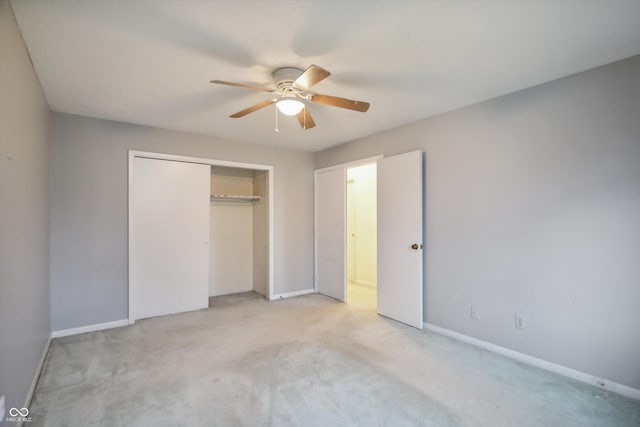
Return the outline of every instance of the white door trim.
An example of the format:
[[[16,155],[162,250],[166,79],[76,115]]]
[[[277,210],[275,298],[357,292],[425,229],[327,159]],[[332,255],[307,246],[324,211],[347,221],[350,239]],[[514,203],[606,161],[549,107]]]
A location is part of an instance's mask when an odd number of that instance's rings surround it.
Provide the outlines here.
[[[375,163],[379,160],[383,158],[383,155],[376,155],[370,157],[345,163],[330,166],[314,170],[314,283],[314,292],[318,293],[318,263],[317,254],[318,250],[317,245],[317,220],[318,216],[317,205],[317,197],[318,191],[317,178],[319,173],[340,168],[344,169],[345,177],[347,168],[352,167]],[[344,260],[344,268],[345,276],[344,280],[345,296],[347,283],[346,277],[347,271],[347,256],[346,223],[346,211],[344,217],[345,222],[344,227],[345,231],[344,248],[345,259]],[[344,205],[346,210],[346,178],[345,181],[345,198]]]
[[[256,164],[186,156],[133,150],[129,150],[128,157],[128,295],[128,322],[130,325],[135,323],[134,309],[134,290],[132,253],[134,253],[134,244],[132,236],[134,213],[132,208],[133,204],[133,177],[134,161],[135,157],[203,164],[214,166],[222,166],[261,170],[267,171],[268,177],[268,251],[269,258],[268,263],[269,272],[268,275],[268,299],[271,300],[275,299],[274,292],[274,181],[274,167],[270,165]]]

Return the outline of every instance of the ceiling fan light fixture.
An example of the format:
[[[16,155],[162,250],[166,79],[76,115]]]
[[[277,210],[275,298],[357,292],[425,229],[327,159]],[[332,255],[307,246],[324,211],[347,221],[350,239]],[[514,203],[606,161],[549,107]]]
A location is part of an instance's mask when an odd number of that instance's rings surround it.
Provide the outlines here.
[[[281,99],[275,104],[280,112],[286,115],[291,116],[297,115],[304,107],[304,103],[298,100],[294,99]]]
[[[278,111],[288,116],[296,116],[301,127],[305,130],[313,128],[317,125],[306,107],[307,103],[313,103],[342,108],[354,111],[365,112],[369,109],[370,103],[310,92],[309,89],[330,76],[331,72],[313,64],[304,71],[294,67],[284,67],[276,69],[272,74],[275,88],[271,89],[256,85],[218,80],[212,80],[211,83],[239,87],[259,91],[275,93],[275,97],[252,106],[229,116],[231,118],[240,118],[271,105],[275,103],[276,130],[277,132]]]

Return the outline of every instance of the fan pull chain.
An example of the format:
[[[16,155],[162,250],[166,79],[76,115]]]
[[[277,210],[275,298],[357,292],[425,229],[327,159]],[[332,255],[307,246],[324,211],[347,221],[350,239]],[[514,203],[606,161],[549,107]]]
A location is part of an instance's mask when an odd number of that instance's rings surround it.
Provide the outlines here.
[[[274,107],[275,113],[275,132],[279,132],[278,123],[278,110],[277,105],[275,109]]]
[[[306,123],[306,117],[307,113],[306,108],[306,103],[303,108],[304,110],[303,125],[304,123],[303,129],[307,130]]]

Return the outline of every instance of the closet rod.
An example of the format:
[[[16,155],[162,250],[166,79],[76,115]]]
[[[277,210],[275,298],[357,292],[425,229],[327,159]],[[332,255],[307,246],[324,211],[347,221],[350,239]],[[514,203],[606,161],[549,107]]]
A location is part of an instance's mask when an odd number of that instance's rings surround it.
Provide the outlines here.
[[[259,201],[261,198],[261,196],[245,195],[233,195],[213,194],[215,195],[211,195],[211,200],[230,200],[251,201]]]

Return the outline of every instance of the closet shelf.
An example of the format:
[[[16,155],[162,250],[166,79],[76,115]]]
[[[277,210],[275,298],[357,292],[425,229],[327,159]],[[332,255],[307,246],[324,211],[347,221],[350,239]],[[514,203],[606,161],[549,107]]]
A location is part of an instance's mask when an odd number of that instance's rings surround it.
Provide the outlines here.
[[[247,195],[231,195],[219,194],[211,195],[211,201],[233,200],[236,201],[245,201],[249,202],[258,201],[261,199],[261,196]]]

